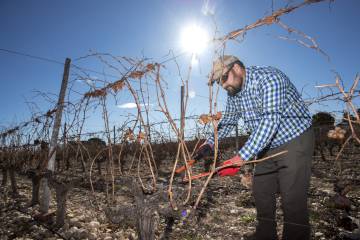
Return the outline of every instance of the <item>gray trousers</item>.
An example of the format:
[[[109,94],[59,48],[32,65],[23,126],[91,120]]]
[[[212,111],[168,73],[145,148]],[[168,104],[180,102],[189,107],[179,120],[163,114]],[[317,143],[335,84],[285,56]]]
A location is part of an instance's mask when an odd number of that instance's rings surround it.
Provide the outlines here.
[[[314,136],[313,129],[309,128],[304,133],[281,146],[277,148],[263,151],[258,157],[265,157],[284,150],[289,151],[287,153],[260,163],[255,166],[255,170],[253,184],[253,194],[255,201],[257,212],[257,219],[258,223],[255,234],[255,239],[260,240],[270,240],[277,239],[275,215],[276,209],[276,194],[280,193],[282,209],[284,214],[284,226],[282,239],[291,240],[305,240],[310,239],[310,233],[309,216],[307,200],[311,171],[311,166],[314,148]]]

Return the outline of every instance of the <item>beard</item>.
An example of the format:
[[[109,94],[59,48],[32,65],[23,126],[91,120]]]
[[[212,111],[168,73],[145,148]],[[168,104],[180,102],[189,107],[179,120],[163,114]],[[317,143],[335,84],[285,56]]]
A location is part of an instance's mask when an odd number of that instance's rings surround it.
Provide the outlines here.
[[[242,84],[240,83],[239,85],[233,86],[227,86],[225,89],[230,96],[234,96],[235,95],[239,92],[240,92],[242,87],[241,88]]]
[[[241,91],[244,80],[243,76],[238,76],[238,78],[235,84],[230,85],[225,88],[225,89],[230,96],[234,96],[235,95],[239,92]]]
[[[229,95],[232,96],[236,95],[241,89],[241,87],[228,86],[225,90],[226,90]]]

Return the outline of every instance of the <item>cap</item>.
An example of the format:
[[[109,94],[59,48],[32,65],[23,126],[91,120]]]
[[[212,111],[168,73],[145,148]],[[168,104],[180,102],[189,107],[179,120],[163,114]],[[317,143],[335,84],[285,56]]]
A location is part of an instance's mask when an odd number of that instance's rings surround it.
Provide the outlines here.
[[[233,63],[238,61],[240,60],[236,57],[231,55],[224,55],[214,61],[213,66],[213,68],[211,72],[211,76],[210,80],[212,85],[215,81],[218,82],[223,74],[224,74],[224,70],[226,70],[228,66],[229,66]]]

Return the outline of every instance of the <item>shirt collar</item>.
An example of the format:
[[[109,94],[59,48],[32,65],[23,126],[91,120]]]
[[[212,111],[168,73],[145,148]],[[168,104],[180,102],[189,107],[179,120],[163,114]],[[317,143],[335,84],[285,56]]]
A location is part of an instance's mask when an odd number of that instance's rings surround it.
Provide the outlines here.
[[[251,73],[250,68],[245,68],[245,80],[242,85],[242,90],[240,91],[245,91],[247,89],[250,79]]]

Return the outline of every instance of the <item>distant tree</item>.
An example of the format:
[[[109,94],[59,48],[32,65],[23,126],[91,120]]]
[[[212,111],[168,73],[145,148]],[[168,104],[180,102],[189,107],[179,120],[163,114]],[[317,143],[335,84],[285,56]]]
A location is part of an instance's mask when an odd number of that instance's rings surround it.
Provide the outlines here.
[[[314,127],[320,126],[323,125],[329,125],[334,126],[335,123],[335,119],[330,113],[326,112],[319,112],[314,115],[313,115],[312,119],[312,123]]]
[[[325,162],[326,158],[326,154],[325,150],[326,148],[329,152],[332,157],[334,154],[334,149],[336,148],[340,148],[339,142],[337,140],[331,139],[328,136],[329,131],[334,129],[335,125],[335,119],[330,113],[326,112],[318,112],[317,114],[313,115],[312,120],[314,130],[315,138],[315,151],[317,151],[320,153],[321,157]]]
[[[105,140],[104,142],[102,139],[95,137],[94,138],[90,138],[86,141],[91,144],[91,143],[96,144],[100,146],[106,146]]]
[[[342,119],[341,120],[337,126],[344,128],[348,128],[348,111],[344,111],[342,115]],[[356,121],[356,120],[355,116],[350,113],[350,120],[355,121]],[[357,112],[360,113],[358,108]]]

